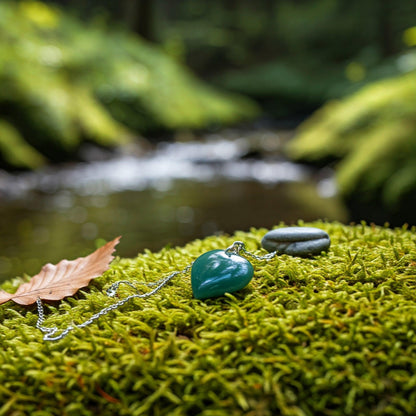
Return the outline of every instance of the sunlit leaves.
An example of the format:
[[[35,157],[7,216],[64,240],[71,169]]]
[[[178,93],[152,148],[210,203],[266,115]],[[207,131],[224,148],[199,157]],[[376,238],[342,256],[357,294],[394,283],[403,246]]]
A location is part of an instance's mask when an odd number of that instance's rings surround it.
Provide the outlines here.
[[[25,1],[18,3],[7,2],[0,4],[0,35],[5,41],[0,44],[0,118],[12,125],[22,138],[46,159],[63,160],[74,155],[85,140],[105,146],[119,146],[150,129],[200,128],[212,124],[230,123],[255,114],[257,109],[249,101],[220,93],[204,85],[182,66],[156,47],[145,42],[131,34],[79,22],[62,11],[39,1]],[[39,165],[39,159],[31,159],[30,154],[27,161],[16,165],[29,168]],[[16,152],[13,147],[0,142],[0,154]],[[16,166],[14,159],[2,157],[9,165]],[[7,109],[5,114],[1,108]]]

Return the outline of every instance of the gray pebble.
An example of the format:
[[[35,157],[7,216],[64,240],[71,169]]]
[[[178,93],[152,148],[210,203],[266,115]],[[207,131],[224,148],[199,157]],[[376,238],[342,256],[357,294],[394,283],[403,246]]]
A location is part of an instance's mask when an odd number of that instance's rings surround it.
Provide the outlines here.
[[[319,254],[323,251],[328,251],[330,244],[330,239],[328,234],[324,231],[318,228],[308,227],[287,227],[273,230],[266,233],[261,242],[263,248],[270,252],[277,251],[281,254],[286,254],[294,256],[307,256]]]

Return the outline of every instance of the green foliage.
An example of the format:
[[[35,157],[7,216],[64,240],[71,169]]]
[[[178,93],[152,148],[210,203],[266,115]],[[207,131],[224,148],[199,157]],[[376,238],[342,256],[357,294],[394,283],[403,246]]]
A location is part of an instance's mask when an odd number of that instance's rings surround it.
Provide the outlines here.
[[[307,114],[322,105],[326,100],[340,97],[358,90],[368,83],[402,73],[401,57],[396,58],[413,44],[412,27],[416,10],[416,3],[400,0],[393,4],[385,1],[372,3],[350,0],[347,5],[341,0],[324,0],[295,2],[288,0],[276,2],[263,1],[263,8],[257,3],[252,9],[243,2],[239,9],[232,11],[234,18],[227,32],[223,34],[224,42],[214,50],[227,48],[230,61],[234,55],[230,52],[238,48],[244,49],[243,58],[234,60],[227,70],[215,78],[218,84],[231,90],[256,98],[271,115],[279,117],[289,117],[295,114]],[[258,19],[262,22],[261,30],[249,30],[251,22],[254,26]],[[198,37],[193,37],[189,42],[191,48],[197,48],[192,42],[198,42]],[[240,40],[230,45],[233,33]],[[211,31],[219,30],[211,22]],[[367,30],[355,30],[364,26]],[[206,32],[204,39],[210,39]],[[414,59],[411,67],[416,67]]]
[[[0,149],[1,159],[5,160],[10,165],[18,167],[24,167],[35,168],[44,163],[44,158],[33,148],[26,143],[18,131],[13,126],[6,122],[0,120]]]
[[[204,301],[193,300],[189,278],[176,278],[158,294],[146,300],[135,300],[83,330],[76,331],[57,343],[41,342],[41,333],[35,327],[37,310],[12,304],[1,305],[0,358],[0,414],[60,415],[137,415],[148,414],[171,415],[299,415],[358,416],[411,414],[416,405],[414,390],[416,379],[416,291],[416,229],[392,229],[366,225],[344,226],[338,223],[316,222],[308,225],[320,227],[329,233],[332,243],[329,253],[313,258],[296,258],[283,255],[268,262],[253,261],[255,277],[248,287],[234,294]],[[219,236],[195,241],[183,247],[164,249],[158,253],[146,252],[133,259],[116,259],[110,269],[80,294],[48,307],[47,325],[65,326],[73,321],[78,323],[111,302],[101,291],[118,279],[155,281],[163,275],[183,268],[205,251],[229,246],[236,239],[244,241],[250,251],[260,251],[260,241],[266,230],[253,230],[248,233],[238,232],[233,236]],[[15,288],[20,278],[3,284],[6,291]],[[130,293],[125,287],[119,295],[126,296]]]
[[[62,158],[75,153],[82,142],[88,140],[104,146],[114,146],[126,143],[136,134],[152,128],[174,129],[183,127],[198,128],[214,123],[230,123],[255,114],[257,108],[250,102],[239,97],[223,95],[200,82],[184,68],[155,47],[127,33],[92,25],[86,26],[57,9],[38,1],[12,2],[0,3],[0,35],[4,40],[0,46],[0,117],[19,132],[21,140],[27,142],[26,148],[32,147],[31,153],[26,153],[25,162],[20,158],[20,166],[34,167],[42,160],[33,156],[37,152],[51,159]],[[14,148],[6,149],[3,139],[0,144],[1,154],[14,152]],[[14,157],[5,160],[14,165]]]
[[[403,196],[416,191],[416,71],[405,75],[372,84],[343,100],[329,102],[300,126],[297,136],[288,146],[288,153],[292,158],[308,160],[340,159],[336,166],[336,175],[341,192],[347,195],[359,193],[371,196],[381,192],[386,204],[398,203]]]
[[[78,80],[68,68],[66,61],[70,61],[71,46],[63,36],[65,19],[61,13],[39,2],[22,2],[14,5],[6,3],[0,4],[0,32],[3,39],[8,39],[0,47],[1,60],[0,73],[0,115],[17,129],[21,136],[33,149],[32,154],[36,151],[53,158],[65,152],[73,152],[85,136],[101,144],[106,140],[114,145],[123,143],[126,135],[126,129],[110,117],[101,104],[94,96],[92,89]],[[25,162],[26,167],[37,165],[38,159],[28,158]],[[7,152],[16,152],[10,142]]]
[[[322,0],[294,2],[290,0],[281,0],[277,1],[261,0],[254,2],[182,0],[174,3],[177,7],[158,4],[157,15],[161,22],[158,26],[161,38],[165,39],[167,49],[176,55],[184,55],[193,68],[208,74],[207,68],[218,69],[230,68],[245,69],[261,63],[279,59],[284,61],[288,58],[297,58],[299,70],[312,58],[316,62],[321,62],[321,68],[327,69],[338,62],[346,62],[358,56],[367,62],[376,61],[383,57],[404,49],[402,38],[403,31],[414,25],[415,4],[406,0],[398,0],[393,3],[387,2],[365,2],[358,0],[350,0],[347,5],[344,0]],[[363,26],[367,30],[355,30]],[[407,37],[412,40],[412,32]]]
[[[399,57],[387,59],[377,64],[371,64],[362,59],[349,60],[342,63],[327,64],[315,57],[303,57],[301,62],[294,59],[280,59],[241,70],[230,71],[218,79],[219,84],[231,90],[253,97],[265,103],[268,112],[279,117],[287,117],[300,111],[307,112],[314,110],[328,100],[339,98],[355,92],[373,82],[399,75],[408,70],[409,65],[413,70],[416,66],[416,55],[410,54],[405,54]],[[399,62],[404,62],[402,70]]]

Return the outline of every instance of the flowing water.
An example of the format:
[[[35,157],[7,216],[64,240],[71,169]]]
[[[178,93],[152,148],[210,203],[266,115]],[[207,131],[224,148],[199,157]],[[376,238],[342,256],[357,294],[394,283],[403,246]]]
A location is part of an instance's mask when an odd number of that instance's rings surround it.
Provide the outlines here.
[[[243,134],[232,130],[208,136],[201,141],[181,143],[160,143],[144,155],[118,154],[108,159],[46,169],[40,171],[13,175],[0,171],[0,281],[25,274],[33,275],[47,262],[55,263],[64,258],[71,259],[88,254],[104,239],[109,240],[118,235],[124,236],[116,250],[118,255],[131,257],[146,249],[157,250],[167,245],[181,245],[194,239],[217,233],[231,233],[237,230],[248,230],[252,227],[271,227],[282,221],[291,224],[300,219],[307,221],[321,219],[347,221],[347,215],[335,191],[330,172],[313,172],[309,168],[289,162],[281,157],[280,148],[286,137],[284,132],[260,131]]]

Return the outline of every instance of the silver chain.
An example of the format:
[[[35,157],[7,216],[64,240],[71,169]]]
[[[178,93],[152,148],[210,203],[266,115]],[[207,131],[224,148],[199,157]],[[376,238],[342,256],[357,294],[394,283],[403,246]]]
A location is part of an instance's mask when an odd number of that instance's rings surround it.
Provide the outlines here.
[[[38,319],[35,327],[44,333],[43,341],[56,341],[62,339],[75,329],[80,329],[84,328],[108,313],[124,305],[132,299],[139,298],[147,298],[157,293],[176,276],[187,273],[192,269],[193,262],[180,271],[176,271],[161,279],[155,282],[138,282],[135,284],[126,280],[121,280],[114,283],[106,290],[107,297],[116,297],[118,289],[121,284],[125,284],[134,289],[136,293],[130,295],[102,309],[80,324],[73,324],[60,331],[56,326],[50,327],[43,326],[45,319],[45,315],[43,305],[40,298],[37,299]],[[277,251],[261,256],[256,255],[246,250],[244,242],[236,241],[224,251],[228,255],[240,255],[244,254],[257,260],[269,260],[273,258],[277,255]],[[143,293],[135,285],[143,285],[153,289]]]
[[[224,250],[227,255],[233,254],[242,256],[242,253],[254,259],[259,261],[266,260],[270,260],[277,256],[278,252],[276,251],[267,254],[262,256],[259,256],[246,250],[245,245],[243,242],[239,241],[235,241],[231,246]]]

